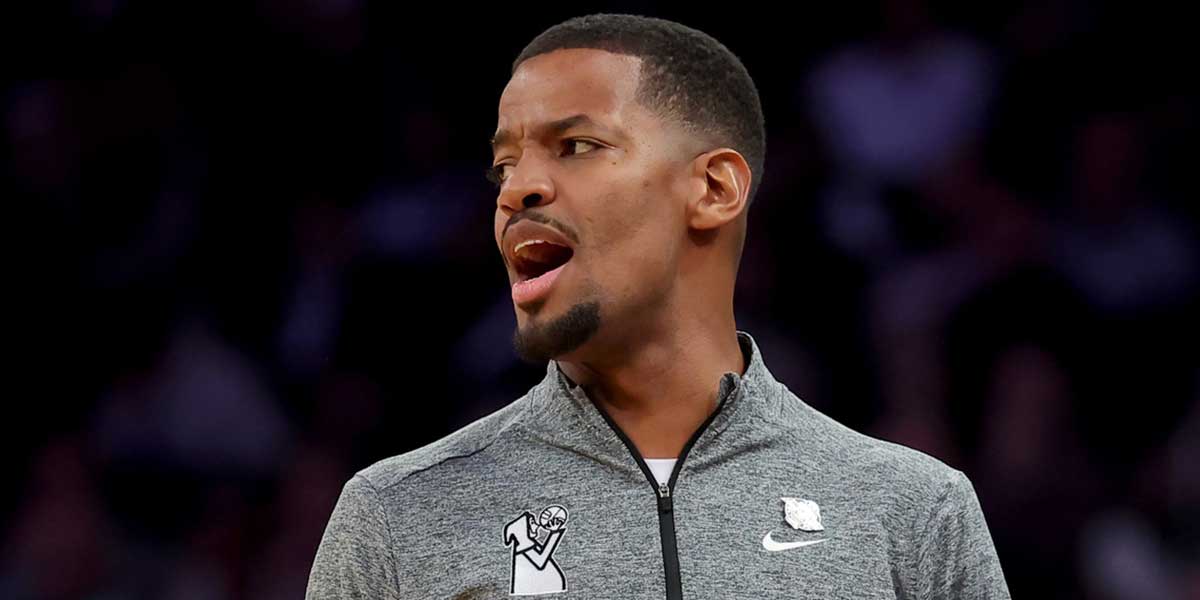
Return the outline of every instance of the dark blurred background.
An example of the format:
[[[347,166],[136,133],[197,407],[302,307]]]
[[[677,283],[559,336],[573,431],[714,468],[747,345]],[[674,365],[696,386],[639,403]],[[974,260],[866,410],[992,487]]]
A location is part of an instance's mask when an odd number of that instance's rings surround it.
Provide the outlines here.
[[[324,526],[344,480],[373,461],[426,444],[522,395],[545,371],[519,362],[510,348],[514,312],[493,238],[494,191],[484,178],[499,97],[514,57],[541,29],[587,11],[634,12],[679,20],[716,36],[743,58],[763,94],[769,143],[764,183],[752,214],[737,296],[739,327],[755,335],[773,372],[813,406],[859,431],[923,450],[966,472],[976,486],[1014,598],[1200,599],[1200,367],[1195,344],[1198,271],[1196,27],[1180,10],[1148,3],[1035,2],[1009,5],[908,0],[816,4],[777,10],[642,2],[595,4],[580,9],[447,5],[436,15],[391,2],[323,0],[224,3],[85,1],[7,5],[0,20],[3,197],[9,232],[12,361],[1,465],[13,491],[0,501],[0,597],[13,599],[300,598]]]

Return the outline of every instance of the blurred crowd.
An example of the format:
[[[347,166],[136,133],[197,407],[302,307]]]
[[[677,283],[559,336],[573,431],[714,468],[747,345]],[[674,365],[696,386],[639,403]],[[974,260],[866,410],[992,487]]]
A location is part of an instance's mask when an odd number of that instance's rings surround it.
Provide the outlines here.
[[[30,394],[12,394],[3,457],[14,491],[0,503],[0,597],[14,599],[299,598],[328,515],[346,478],[372,462],[428,443],[520,396],[545,370],[519,361],[510,348],[514,313],[492,232],[494,191],[483,177],[499,93],[524,42],[572,13],[419,17],[401,7],[348,0],[258,1],[240,8],[85,0],[24,9],[5,25],[8,55],[18,61],[1,82],[3,195],[14,209],[22,276],[17,296],[33,298],[16,329],[32,334],[19,352],[32,364]],[[802,17],[702,15],[660,3],[615,3],[604,10],[672,17],[713,34],[741,55],[762,91],[769,135],[765,178],[754,207],[737,289],[738,326],[754,335],[772,372],[813,406],[857,430],[924,451],[967,473],[976,488],[1014,598],[1200,599],[1200,360],[1193,344],[1200,277],[1200,217],[1190,156],[1200,106],[1186,51],[1195,26],[1154,8],[1057,1],[998,8],[885,0],[812,10]]]

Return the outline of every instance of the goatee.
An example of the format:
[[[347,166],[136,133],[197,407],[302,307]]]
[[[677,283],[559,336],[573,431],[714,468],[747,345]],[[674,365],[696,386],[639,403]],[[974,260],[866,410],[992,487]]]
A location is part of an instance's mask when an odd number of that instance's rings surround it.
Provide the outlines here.
[[[516,353],[524,360],[531,363],[542,363],[575,350],[584,344],[598,331],[600,324],[600,312],[598,302],[593,301],[575,305],[563,315],[543,325],[528,325],[523,329],[518,326],[513,337],[513,343]]]

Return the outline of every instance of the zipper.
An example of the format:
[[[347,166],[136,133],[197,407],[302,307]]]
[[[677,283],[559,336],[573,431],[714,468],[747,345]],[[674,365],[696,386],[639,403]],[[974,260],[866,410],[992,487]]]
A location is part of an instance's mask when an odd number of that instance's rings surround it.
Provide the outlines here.
[[[716,409],[693,434],[678,457],[667,483],[660,485],[636,447],[599,404],[592,402],[606,422],[630,452],[655,492],[657,503],[657,512],[662,546],[667,600],[683,600],[675,524],[673,500],[673,489],[684,461],[697,441],[721,411],[725,403],[723,398]]]
[[[663,554],[666,591],[666,599],[671,600],[682,600],[682,590],[680,570],[671,492],[670,484],[658,484],[658,513],[660,532]],[[680,463],[678,460],[674,470],[678,469]]]

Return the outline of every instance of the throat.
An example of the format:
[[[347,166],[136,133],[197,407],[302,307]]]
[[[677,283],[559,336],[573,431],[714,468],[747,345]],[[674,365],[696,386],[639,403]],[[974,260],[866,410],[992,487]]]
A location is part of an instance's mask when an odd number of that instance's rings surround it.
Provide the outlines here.
[[[594,400],[609,416],[613,422],[633,444],[643,458],[677,458],[694,434],[716,409],[716,404],[711,399],[703,402],[683,402],[664,399],[649,404],[645,403],[620,405]]]
[[[730,335],[711,335],[676,336],[667,343],[642,344],[628,347],[617,364],[601,367],[591,360],[560,363],[568,377],[581,383],[583,390],[591,400],[629,440],[642,457],[661,458],[678,457],[695,434],[716,411],[721,400],[722,382],[727,373],[744,374],[749,360],[740,345],[735,328],[729,326]]]

